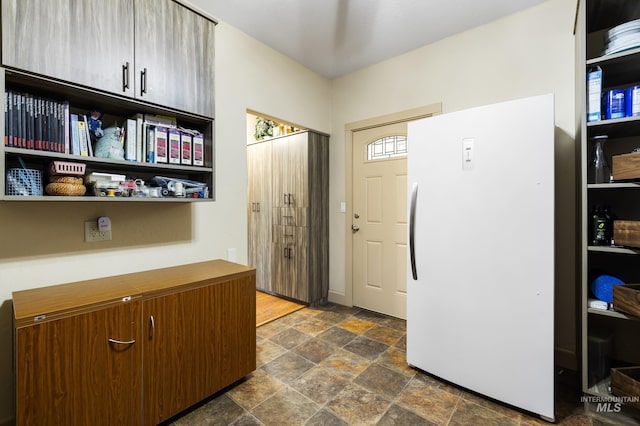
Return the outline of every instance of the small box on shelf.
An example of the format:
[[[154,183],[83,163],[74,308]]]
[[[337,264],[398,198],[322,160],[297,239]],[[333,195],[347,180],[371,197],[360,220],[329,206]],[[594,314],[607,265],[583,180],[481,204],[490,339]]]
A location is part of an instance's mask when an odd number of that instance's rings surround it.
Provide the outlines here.
[[[631,247],[640,247],[640,221],[624,220],[613,220],[613,238],[616,245]]]
[[[611,368],[611,386],[613,395],[625,398],[624,402],[636,408],[640,409],[640,366],[635,367]]]
[[[612,175],[614,181],[640,179],[640,152],[633,152],[631,153],[621,154],[612,156]]]
[[[613,307],[616,311],[640,317],[640,284],[623,284],[619,285],[613,286]]]

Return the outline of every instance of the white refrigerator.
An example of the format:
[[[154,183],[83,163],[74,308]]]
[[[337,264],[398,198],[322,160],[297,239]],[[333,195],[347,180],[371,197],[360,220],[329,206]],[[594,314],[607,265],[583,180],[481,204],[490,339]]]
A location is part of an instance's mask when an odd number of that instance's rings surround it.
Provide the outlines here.
[[[554,418],[554,95],[543,95],[454,112],[410,122],[408,128],[408,152],[409,254],[407,289],[407,363],[447,381],[494,399],[539,415],[549,421]]]

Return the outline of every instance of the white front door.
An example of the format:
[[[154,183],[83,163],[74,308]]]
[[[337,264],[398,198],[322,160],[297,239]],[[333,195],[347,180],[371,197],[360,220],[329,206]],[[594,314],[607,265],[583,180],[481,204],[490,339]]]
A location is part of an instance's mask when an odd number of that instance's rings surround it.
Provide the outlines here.
[[[407,212],[407,163],[406,159],[407,149],[406,143],[407,125],[403,122],[353,132],[353,215],[350,219],[353,226],[353,305],[400,318],[406,318]]]

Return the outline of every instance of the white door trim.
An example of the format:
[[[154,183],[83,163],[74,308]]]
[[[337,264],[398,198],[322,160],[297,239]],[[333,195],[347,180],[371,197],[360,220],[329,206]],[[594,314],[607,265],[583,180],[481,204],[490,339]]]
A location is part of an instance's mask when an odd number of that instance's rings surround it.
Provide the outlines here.
[[[351,229],[353,210],[353,184],[352,180],[353,166],[353,157],[352,153],[353,147],[353,134],[357,131],[380,126],[402,122],[406,122],[442,113],[442,102],[429,105],[350,123],[345,124],[345,199],[347,202],[345,217],[346,217],[344,230],[345,240],[345,289],[344,294],[329,291],[329,300],[333,302],[347,306],[353,306],[353,277],[352,272],[353,250]]]

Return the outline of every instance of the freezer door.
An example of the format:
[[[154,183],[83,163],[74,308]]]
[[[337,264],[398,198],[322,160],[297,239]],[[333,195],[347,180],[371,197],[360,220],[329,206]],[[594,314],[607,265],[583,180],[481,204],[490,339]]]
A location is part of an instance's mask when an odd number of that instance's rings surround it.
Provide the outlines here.
[[[408,179],[410,226],[409,240],[413,242],[409,249],[407,323],[407,360],[410,365],[487,396],[549,418],[554,418],[554,96],[545,95],[466,110],[411,122],[408,128]],[[416,264],[411,265],[411,250]]]

